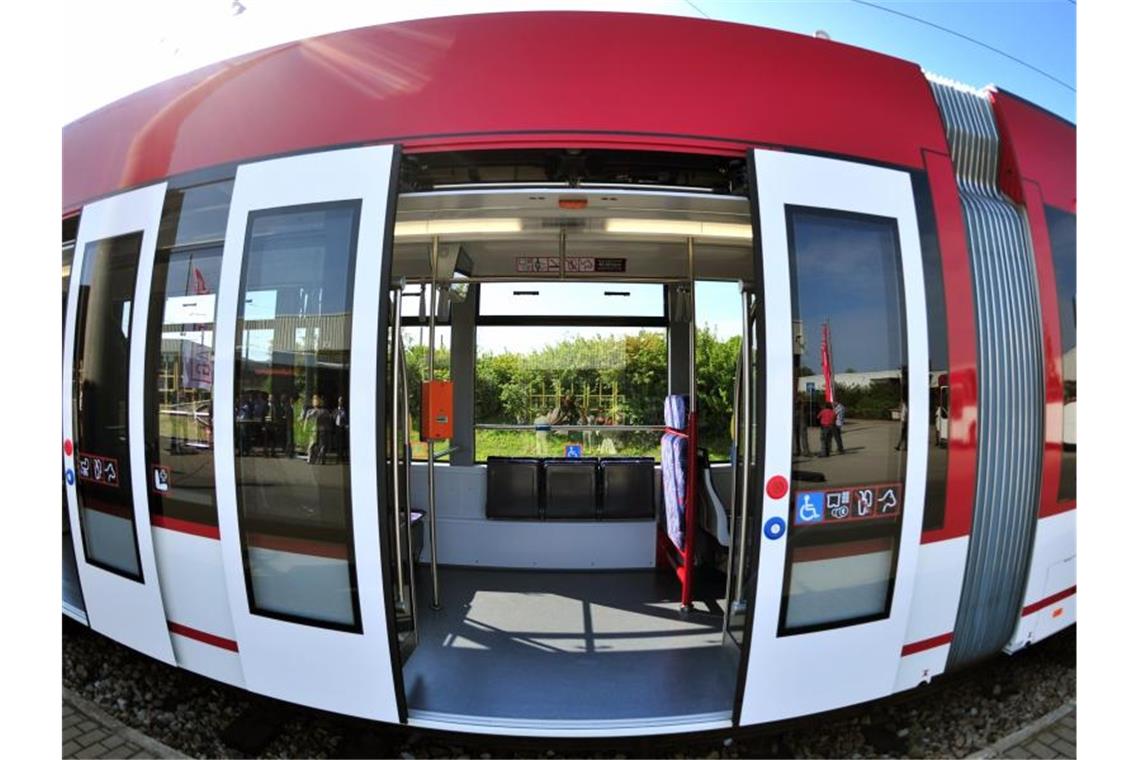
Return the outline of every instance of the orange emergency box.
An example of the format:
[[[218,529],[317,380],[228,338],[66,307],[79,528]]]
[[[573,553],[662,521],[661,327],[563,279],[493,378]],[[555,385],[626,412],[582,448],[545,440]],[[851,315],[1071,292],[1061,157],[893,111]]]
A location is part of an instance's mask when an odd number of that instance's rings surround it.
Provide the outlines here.
[[[453,384],[449,381],[435,380],[422,382],[422,391],[420,437],[422,441],[431,441],[446,440],[453,437]]]

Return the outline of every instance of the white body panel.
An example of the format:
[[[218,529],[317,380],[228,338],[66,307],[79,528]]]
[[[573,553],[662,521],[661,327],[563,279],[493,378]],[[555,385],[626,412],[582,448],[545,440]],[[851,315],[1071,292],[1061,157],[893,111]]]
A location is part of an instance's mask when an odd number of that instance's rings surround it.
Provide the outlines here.
[[[510,568],[536,568],[558,570],[621,569],[654,568],[656,555],[656,520],[568,520],[562,521],[490,520],[485,515],[487,469],[483,466],[440,466],[435,467],[438,550],[439,564]],[[425,463],[414,463],[409,497],[413,508],[427,512],[427,468]],[[425,529],[424,559],[430,554],[430,537]]]
[[[65,322],[62,393],[64,438],[74,440],[74,418],[72,384],[75,349],[76,311],[83,270],[85,250],[90,242],[141,231],[142,236],[132,308],[129,357],[128,432],[133,511],[142,579],[141,583],[91,565],[86,560],[82,537],[75,482],[66,487],[71,531],[88,620],[93,629],[121,643],[172,665],[176,662],[166,622],[150,528],[145,455],[143,397],[148,309],[138,307],[148,303],[159,224],[167,183],[159,183],[95,202],[83,208],[75,248]],[[64,455],[64,468],[75,471],[75,455]]]
[[[893,693],[914,591],[926,479],[927,433],[925,426],[911,425],[908,429],[908,451],[900,543],[890,616],[884,620],[814,632],[777,637],[787,545],[787,529],[777,539],[762,538],[749,660],[740,719],[742,726],[819,712],[881,697]],[[832,159],[758,149],[754,152],[760,224],[766,329],[766,435],[763,474],[756,485],[764,494],[759,528],[773,517],[790,523],[789,494],[774,500],[763,489],[772,476],[790,477],[793,385],[793,348],[786,204],[870,214],[897,218],[905,293],[908,366],[928,366],[924,284],[920,246],[910,176],[902,172]],[[927,409],[927,380],[923,372],[909,373],[908,406],[912,409]]]
[[[906,630],[905,645],[927,642],[953,632],[960,598],[969,538],[963,537],[921,545],[919,549],[915,585]],[[894,691],[903,691],[917,686],[944,672],[951,642],[946,642],[901,656]]]
[[[236,640],[228,605],[223,603],[227,593],[220,541],[187,533],[156,527],[152,529],[159,578],[168,621],[223,639]],[[194,672],[240,687],[245,687],[238,653],[182,635],[174,630],[171,637],[178,665]]]
[[[216,477],[221,540],[229,604],[246,684],[251,691],[348,715],[398,722],[381,567],[376,454],[376,407],[378,351],[384,340],[375,333],[380,306],[383,248],[393,151],[391,146],[372,146],[270,160],[238,167],[233,191],[218,298],[215,406],[222,410],[233,410],[235,328],[248,215],[255,210],[355,199],[362,200],[357,242],[349,382],[353,392],[353,423],[350,427],[352,526],[362,633],[349,633],[279,620],[251,613],[246,588],[236,502],[233,424],[219,424],[216,429]]]
[[[1029,572],[1022,607],[1026,608],[1076,586],[1076,509],[1069,510],[1040,519],[1037,523]],[[1013,652],[1056,632],[1076,621],[1076,592],[1029,614],[1022,615],[1009,642],[1003,649],[1007,652]]]

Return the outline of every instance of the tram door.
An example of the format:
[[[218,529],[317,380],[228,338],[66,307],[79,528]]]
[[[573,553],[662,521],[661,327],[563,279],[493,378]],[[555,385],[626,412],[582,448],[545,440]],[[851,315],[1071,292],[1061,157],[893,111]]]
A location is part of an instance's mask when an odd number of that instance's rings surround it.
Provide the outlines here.
[[[752,155],[759,223],[758,248],[763,274],[764,447],[752,495],[763,502],[755,529],[760,543],[749,655],[740,724],[758,723],[818,712],[885,696],[893,691],[913,592],[924,499],[927,436],[925,424],[907,425],[908,409],[925,420],[929,380],[922,266],[911,179],[905,172],[822,157],[756,149]]]
[[[63,374],[64,467],[69,520],[88,621],[93,629],[164,662],[175,664],[157,573],[150,526],[144,441],[143,381],[151,272],[166,184],[161,183],[111,197],[83,207],[76,244],[65,320]]]
[[[383,276],[391,235],[389,212],[394,153],[392,146],[371,146],[268,160],[240,166],[236,173],[220,278],[217,329],[215,415],[218,509],[228,597],[246,685],[252,691],[322,709],[391,722],[400,720],[393,678],[393,653],[385,604],[387,570],[383,565],[385,478],[377,448],[384,425],[384,332],[387,313]],[[270,446],[257,408],[272,408],[281,428]]]

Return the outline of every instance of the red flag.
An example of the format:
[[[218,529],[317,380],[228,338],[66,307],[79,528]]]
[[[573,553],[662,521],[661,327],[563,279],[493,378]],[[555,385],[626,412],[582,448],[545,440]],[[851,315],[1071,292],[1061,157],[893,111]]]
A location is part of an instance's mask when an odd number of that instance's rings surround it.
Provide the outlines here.
[[[204,277],[198,268],[194,267],[193,271],[195,282],[195,295],[203,295],[209,293],[209,288]]]
[[[830,403],[834,403],[834,395],[829,327],[826,321],[822,327],[821,355],[822,373],[824,377],[825,389],[825,400]]]

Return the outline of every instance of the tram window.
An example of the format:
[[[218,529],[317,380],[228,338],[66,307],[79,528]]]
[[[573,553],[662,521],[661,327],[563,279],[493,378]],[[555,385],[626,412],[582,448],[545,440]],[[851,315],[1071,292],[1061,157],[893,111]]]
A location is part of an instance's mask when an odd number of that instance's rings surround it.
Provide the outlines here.
[[[950,418],[950,396],[946,309],[941,257],[929,185],[925,177],[916,176],[913,182],[917,217],[920,233],[924,277],[929,359],[928,416],[926,420],[929,438],[923,527],[924,531],[941,529],[945,522]]]
[[[1053,260],[1060,318],[1063,373],[1063,388],[1062,465],[1058,496],[1059,501],[1076,500],[1077,395],[1076,352],[1076,268],[1076,215],[1046,206],[1046,214]]]
[[[666,332],[665,328],[527,325],[478,327],[475,390],[476,458],[482,462],[489,456],[562,456],[567,445],[580,445],[582,456],[660,456],[660,429],[630,430],[629,426],[663,426],[663,401],[667,393]],[[546,425],[567,426],[571,429],[547,431],[537,428]]]
[[[157,250],[152,281],[147,360],[147,394],[146,457],[150,511],[154,515],[217,526],[214,473],[214,436],[213,377],[215,301],[221,266],[222,246]]]
[[[219,182],[167,191],[159,227],[158,244],[159,249],[220,241],[224,239],[233,187],[233,180]]]
[[[698,435],[701,447],[709,450],[710,461],[729,461],[732,442],[733,406],[733,395],[737,362],[739,358],[742,329],[740,288],[738,282],[710,281],[697,281],[695,287],[697,326],[697,361],[696,368],[700,407]]]
[[[142,581],[133,506],[128,439],[129,355],[133,298],[142,238],[141,232],[89,243],[84,251],[77,306],[73,393],[77,472],[76,489],[85,556],[88,563],[132,579]]]
[[[781,636],[879,619],[889,614],[903,506],[908,412],[904,402],[907,381],[905,315],[897,225],[894,219],[798,207],[787,207],[794,334],[794,375],[797,391],[794,403],[792,490],[788,556],[780,628]]]
[[[252,212],[249,216],[240,290],[236,340],[234,410],[226,410],[234,426],[238,514],[251,613],[359,633],[360,622],[353,549],[348,434],[351,406],[349,382],[353,275],[360,202],[339,202]],[[271,423],[270,407],[279,421]]]

